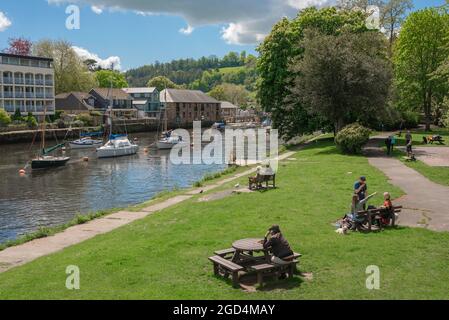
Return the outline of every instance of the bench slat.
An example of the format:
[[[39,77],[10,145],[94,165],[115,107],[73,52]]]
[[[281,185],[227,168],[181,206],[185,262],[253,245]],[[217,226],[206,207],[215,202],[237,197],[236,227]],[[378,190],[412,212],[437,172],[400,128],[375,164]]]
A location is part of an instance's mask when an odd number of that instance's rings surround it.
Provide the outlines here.
[[[236,271],[240,271],[244,269],[243,267],[230,261],[223,258],[219,256],[212,256],[214,257],[209,257],[209,261],[210,260],[215,263],[216,263],[229,270],[234,272]]]
[[[222,257],[223,256],[225,256],[232,253],[232,254],[235,253],[235,249],[234,248],[230,248],[228,249],[218,250],[214,252],[214,254]]]

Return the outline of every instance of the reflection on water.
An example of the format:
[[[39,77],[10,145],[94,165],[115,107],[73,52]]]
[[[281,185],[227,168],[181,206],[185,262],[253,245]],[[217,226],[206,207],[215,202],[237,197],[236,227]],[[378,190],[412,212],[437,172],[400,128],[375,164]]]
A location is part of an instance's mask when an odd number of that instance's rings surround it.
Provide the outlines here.
[[[96,159],[95,150],[68,150],[67,155],[71,157],[71,161],[64,167],[42,171],[28,172],[26,176],[20,177],[18,171],[34,156],[28,144],[0,145],[0,242],[15,238],[22,234],[34,231],[41,226],[53,226],[62,224],[69,221],[78,213],[86,213],[103,209],[124,207],[146,201],[158,193],[168,189],[188,187],[208,173],[223,170],[225,165],[173,165],[169,160],[169,151],[160,151],[151,149],[147,155],[143,149],[153,143],[154,134],[138,134],[131,137],[139,137],[140,150],[138,155],[119,158],[107,159]],[[89,156],[89,162],[84,162],[80,159]]]

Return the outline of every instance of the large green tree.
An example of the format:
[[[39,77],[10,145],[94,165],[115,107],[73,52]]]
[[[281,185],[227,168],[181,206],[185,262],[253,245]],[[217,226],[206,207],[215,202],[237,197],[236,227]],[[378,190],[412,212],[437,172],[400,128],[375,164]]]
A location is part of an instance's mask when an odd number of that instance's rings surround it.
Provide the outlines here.
[[[291,87],[294,76],[289,69],[290,63],[300,61],[304,51],[302,40],[306,29],[313,28],[318,32],[327,35],[337,34],[347,29],[353,32],[362,32],[367,30],[365,22],[367,16],[365,12],[350,10],[339,10],[335,8],[325,8],[321,9],[309,8],[300,12],[296,18],[292,20],[285,18],[278,22],[264,41],[258,48],[260,55],[258,63],[258,72],[260,78],[258,82],[258,98],[263,109],[272,114],[273,124],[279,131],[281,135],[288,138],[301,133],[313,130],[319,122],[310,116],[299,102],[292,106],[291,100],[287,105],[286,99],[289,94],[288,88]]]
[[[313,30],[309,30],[302,42],[305,51],[298,63],[292,64],[291,71],[296,75],[291,86],[289,100],[293,106],[300,102],[311,115],[317,115],[333,125],[335,132],[339,131],[346,125],[355,121],[370,122],[374,115],[381,113],[386,104],[391,81],[391,64],[387,58],[386,41],[383,35],[377,31],[366,32],[359,34],[346,31],[340,34],[334,35],[321,34]]]
[[[33,44],[33,54],[39,56],[53,58],[54,62],[55,80],[55,88],[56,94],[73,91],[88,91],[98,84],[94,76],[83,62],[77,55],[69,42],[60,40],[56,41],[48,40],[43,40]]]
[[[212,89],[209,93],[210,96],[220,101],[226,101],[230,102],[235,105],[240,106],[245,108],[251,103],[251,99],[250,94],[243,85],[238,85],[226,83],[217,86]]]
[[[147,84],[148,87],[155,87],[159,90],[157,91],[161,91],[165,89],[174,89],[179,87],[172,81],[168,78],[163,76],[157,76],[159,77],[155,77],[149,80]]]
[[[447,44],[449,40],[449,16],[447,10],[443,8],[427,8],[422,10],[412,13],[406,20],[402,26],[401,31],[395,46],[394,60],[395,64],[396,84],[399,91],[401,106],[408,109],[419,110],[425,113],[426,123],[426,129],[430,131],[430,127],[432,120],[432,111],[436,103],[442,100],[447,92],[447,84],[442,77],[436,77],[435,73],[442,65],[449,55],[449,47]]]
[[[109,70],[100,70],[96,72],[95,71],[95,76],[99,84],[99,87],[103,88],[107,88],[111,87],[111,83],[113,88],[124,88],[128,87],[128,84],[124,75],[124,74],[121,73],[117,71]]]

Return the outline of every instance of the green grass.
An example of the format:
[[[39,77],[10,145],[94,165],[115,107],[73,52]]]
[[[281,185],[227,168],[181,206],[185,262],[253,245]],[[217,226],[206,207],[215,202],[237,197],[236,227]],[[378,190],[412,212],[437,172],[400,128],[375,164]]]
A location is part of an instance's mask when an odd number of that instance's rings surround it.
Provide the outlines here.
[[[0,299],[303,299],[448,299],[449,268],[447,269],[449,233],[438,233],[422,229],[400,228],[369,234],[353,233],[347,236],[336,235],[332,224],[348,210],[353,182],[362,174],[368,177],[369,192],[390,191],[396,199],[403,192],[389,184],[382,173],[369,165],[364,157],[340,155],[330,142],[320,142],[295,155],[296,161],[282,161],[277,178],[278,189],[265,192],[235,195],[213,202],[199,202],[194,198],[141,220],[4,273],[0,275]],[[249,237],[261,237],[272,223],[280,224],[295,251],[303,253],[300,266],[301,271],[313,273],[313,281],[304,281],[297,277],[284,283],[285,288],[269,286],[252,294],[232,287],[229,282],[213,276],[212,267],[207,258],[216,250],[230,247],[234,240]],[[81,290],[69,291],[65,287],[67,265],[78,265],[81,272]],[[370,265],[378,265],[381,271],[381,289],[372,291],[367,290],[365,269]],[[380,204],[382,199],[378,196],[371,203]]]

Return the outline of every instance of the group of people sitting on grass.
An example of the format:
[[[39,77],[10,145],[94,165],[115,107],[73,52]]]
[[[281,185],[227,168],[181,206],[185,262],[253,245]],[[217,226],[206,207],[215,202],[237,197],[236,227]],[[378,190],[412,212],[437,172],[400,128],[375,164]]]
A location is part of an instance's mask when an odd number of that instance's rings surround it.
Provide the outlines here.
[[[336,226],[338,227],[337,232],[345,234],[350,230],[357,230],[359,225],[363,223],[366,218],[363,215],[359,216],[359,213],[368,210],[377,209],[373,206],[367,206],[368,201],[378,193],[367,196],[368,187],[365,176],[361,176],[354,184],[354,190],[351,203],[350,212],[344,216],[344,218],[339,221]],[[384,209],[388,214],[382,217],[380,220],[373,221],[374,224],[379,223],[383,225],[389,225],[391,221],[391,214],[394,214],[394,208],[391,200],[391,196],[389,192],[385,192],[383,205],[378,209]]]

